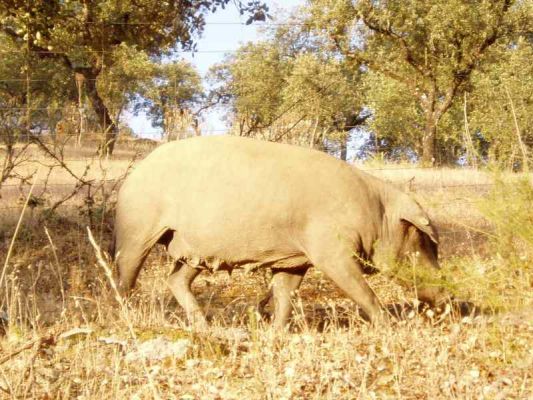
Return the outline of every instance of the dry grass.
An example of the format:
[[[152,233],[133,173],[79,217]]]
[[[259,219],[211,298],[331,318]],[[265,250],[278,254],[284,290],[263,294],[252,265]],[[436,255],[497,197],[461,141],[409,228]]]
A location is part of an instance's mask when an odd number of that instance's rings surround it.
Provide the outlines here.
[[[159,248],[150,255],[134,296],[125,307],[120,306],[87,238],[85,215],[77,208],[67,208],[43,221],[37,209],[27,214],[8,266],[5,283],[0,291],[5,333],[0,338],[0,398],[114,399],[125,398],[200,399],[439,399],[525,399],[533,397],[533,344],[531,247],[522,243],[502,251],[502,236],[494,235],[494,221],[487,221],[477,206],[486,199],[493,177],[489,173],[459,170],[378,170],[372,172],[401,185],[415,176],[410,189],[436,220],[442,233],[442,266],[452,290],[492,313],[463,317],[455,309],[448,313],[407,308],[405,318],[388,327],[370,327],[359,318],[356,308],[318,271],[311,272],[300,289],[291,333],[275,333],[259,319],[253,307],[267,288],[268,276],[237,271],[230,277],[224,272],[202,275],[194,286],[211,320],[211,330],[201,334],[190,332],[164,281],[172,263]],[[385,304],[412,304],[413,289],[401,287],[379,274],[368,279]],[[121,160],[110,160],[94,166],[93,179],[119,176],[128,163]],[[5,255],[18,216],[15,209],[10,218],[0,221],[0,250]],[[98,243],[105,249],[110,237],[107,225],[92,226]],[[52,182],[69,183],[68,176],[53,173]],[[85,167],[72,162],[71,167],[81,171]]]
[[[86,154],[82,156],[78,155],[79,150],[67,148],[62,149],[64,154],[64,158],[71,172],[78,176],[82,176],[86,169],[89,169],[86,178],[95,180],[104,179],[113,179],[122,175],[130,163],[131,159],[136,157],[136,153],[131,150],[118,150],[119,155],[114,155],[112,159],[99,158],[93,149],[90,155]],[[66,185],[70,184],[74,185],[77,182],[70,172],[57,166],[57,162],[32,145],[27,151],[27,156],[28,160],[19,166],[16,171],[20,176],[28,176],[33,174],[40,166],[44,173],[40,174],[35,184]],[[8,185],[18,184],[17,178],[11,178],[4,183]],[[53,171],[48,175],[48,166],[53,167]],[[0,164],[4,161],[0,154]]]

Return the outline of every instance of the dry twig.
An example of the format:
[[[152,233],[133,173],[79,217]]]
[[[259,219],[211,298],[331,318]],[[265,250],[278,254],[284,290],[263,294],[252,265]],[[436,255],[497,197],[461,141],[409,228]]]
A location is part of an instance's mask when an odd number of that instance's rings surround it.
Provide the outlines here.
[[[34,352],[37,353],[43,349],[50,346],[55,344],[57,335],[54,333],[49,333],[49,334],[42,336],[35,340],[33,340],[25,344],[14,351],[0,358],[0,365],[1,365],[13,358],[24,351],[30,349],[34,349]]]

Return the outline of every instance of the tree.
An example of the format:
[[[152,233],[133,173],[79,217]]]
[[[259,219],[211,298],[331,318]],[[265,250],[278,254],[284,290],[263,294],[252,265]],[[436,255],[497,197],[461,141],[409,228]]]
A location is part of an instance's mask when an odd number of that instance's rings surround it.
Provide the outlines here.
[[[370,130],[368,146],[374,151],[381,154],[385,159],[397,161],[402,160],[412,160],[423,153],[422,142],[420,138],[425,126],[425,115],[417,100],[402,83],[374,71],[369,71],[362,77],[365,103],[372,113],[371,118],[367,119],[366,126]],[[455,102],[449,111],[445,113],[439,122],[438,152],[441,163],[454,164],[463,154],[463,144],[462,137],[464,122],[461,104]]]
[[[230,106],[230,122],[237,127],[237,133],[241,136],[249,136],[269,127],[286,113],[281,109],[282,103],[281,93],[288,65],[276,47],[266,42],[254,44],[250,43],[241,47],[233,54],[227,57],[225,62],[212,68],[210,72],[210,79],[217,88],[210,93],[211,98],[216,98]]]
[[[159,67],[159,63],[155,62],[144,52],[125,44],[122,44],[116,48],[114,53],[115,61],[111,67],[104,69],[100,75],[97,84],[97,90],[108,110],[113,121],[118,122],[123,111],[129,106],[137,104],[142,101],[141,96],[147,92],[152,86],[157,76],[157,71]]]
[[[98,116],[101,130],[105,135],[103,148],[111,154],[118,129],[117,124],[112,115],[99,90],[98,82],[103,72],[114,65],[119,58],[116,52],[119,47],[125,44],[156,58],[173,51],[179,45],[185,49],[195,50],[194,37],[202,31],[205,21],[205,14],[227,5],[229,0],[184,1],[180,0],[159,1],[153,0],[127,0],[123,1],[105,0],[73,0],[69,1],[57,0],[5,0],[0,3],[0,32],[11,37],[19,46],[43,59],[51,59],[62,63],[84,86],[93,109]],[[251,15],[249,21],[265,19],[267,7],[257,1],[252,1],[244,5],[237,1],[242,13],[247,12]]]
[[[342,62],[334,59],[327,59],[322,54],[300,53],[291,62],[292,68],[282,92],[284,102],[294,108],[293,112],[301,118],[308,121],[312,121],[313,125],[311,142],[314,147],[325,141],[325,145],[332,141],[338,143],[340,159],[347,160],[347,144],[349,137],[349,132],[366,120],[367,115],[363,113],[363,102],[358,72],[354,76],[353,71],[347,70]]]
[[[491,50],[490,57],[494,60],[475,72],[472,79],[473,89],[466,99],[466,103],[470,128],[482,143],[487,143],[486,148],[479,148],[478,151],[482,157],[487,157],[492,164],[498,162],[514,168],[519,162],[523,169],[527,169],[530,157],[530,150],[533,146],[533,65],[531,61],[533,57],[533,48],[532,43],[527,41],[527,35],[519,35],[510,43],[503,44]]]
[[[149,113],[153,120],[153,126],[162,128],[168,140],[175,140],[198,134],[198,119],[194,109],[203,99],[203,90],[201,78],[197,71],[187,62],[175,62],[156,65],[152,79],[141,95],[147,100],[139,105],[143,107],[148,107]]]
[[[332,57],[319,45],[302,24],[294,23],[295,16],[291,16],[272,30],[262,42],[243,46],[223,63],[211,71],[211,78],[218,85],[213,95],[230,107],[229,120],[238,135],[253,136],[272,141],[280,141],[321,148],[336,152],[340,147],[340,156],[345,159],[347,154],[347,140],[353,127],[362,124],[367,116],[362,116],[362,99],[359,88],[359,72],[345,67],[344,63]]]
[[[354,68],[360,68],[361,63],[367,68],[397,82],[416,103],[423,115],[423,127],[419,130],[422,161],[427,164],[438,162],[437,145],[437,127],[457,97],[467,90],[472,74],[478,67],[489,49],[513,30],[513,0],[499,0],[495,1],[481,0],[466,2],[458,0],[438,0],[429,3],[423,0],[392,0],[377,2],[370,0],[350,1],[316,0],[310,2],[312,19],[308,22],[321,34],[329,38],[331,44],[347,62],[353,62]]]
[[[49,130],[53,132],[55,124],[61,117],[64,106],[75,101],[76,95],[75,86],[70,78],[68,70],[47,59],[42,60],[33,55],[29,57],[25,54],[20,52],[17,43],[7,36],[0,32],[0,53],[2,57],[0,64],[0,108],[5,119],[9,119],[13,127],[18,132],[18,137],[22,137],[24,133]]]

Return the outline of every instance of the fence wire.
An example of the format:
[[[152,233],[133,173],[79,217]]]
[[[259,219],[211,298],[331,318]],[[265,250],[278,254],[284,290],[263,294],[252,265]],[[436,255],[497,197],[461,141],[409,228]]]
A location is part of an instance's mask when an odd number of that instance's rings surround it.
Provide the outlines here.
[[[70,138],[78,140],[77,151],[89,150],[87,144],[107,140],[105,132],[89,131],[88,126],[83,127],[88,131],[82,131],[81,123],[88,124],[87,114],[82,115],[88,106],[88,101],[79,99],[77,104],[61,107],[42,106],[38,99],[32,100],[32,91],[37,85],[49,83],[50,79],[41,79],[32,68],[32,56],[36,56],[80,54],[100,54],[104,56],[116,51],[110,47],[106,48],[103,41],[100,48],[88,48],[82,45],[74,46],[66,51],[60,50],[47,50],[31,48],[29,41],[26,47],[13,49],[1,49],[0,54],[26,54],[26,69],[24,73],[18,73],[14,70],[4,74],[0,80],[1,84],[18,83],[26,89],[25,103],[8,104],[0,99],[0,111],[22,114],[26,113],[27,121],[23,121],[25,132],[17,135],[0,130],[0,156],[3,150],[1,144],[7,139],[11,141],[9,145],[34,136],[47,145],[68,146]],[[56,193],[79,189],[70,200],[74,201],[91,195],[89,191],[118,184],[117,179],[102,179],[83,176],[83,182],[76,181],[67,183],[37,182],[34,186],[41,191],[40,196],[48,195],[47,201],[51,201]],[[116,151],[120,151],[122,145],[128,150],[139,150],[148,151],[156,147],[160,142],[147,137],[162,137],[162,131],[153,131],[135,132],[140,137],[136,138],[119,133],[116,137]],[[15,196],[24,197],[29,191],[31,179],[26,179],[19,183],[5,182],[0,185],[0,211],[12,212],[22,209],[23,204],[1,204],[6,203],[1,196],[12,202]],[[494,185],[490,183],[452,183],[448,184],[418,183],[408,183],[411,191],[422,194],[438,190],[470,190],[485,191]],[[50,118],[47,129],[38,135],[31,131],[32,113],[36,116],[38,112],[48,113],[55,112],[62,112],[69,117],[63,116],[63,122],[73,125],[64,127],[61,132],[55,130],[55,126]],[[97,162],[97,158],[85,157],[65,157],[61,154],[61,158],[45,157],[38,160],[27,159],[28,163],[45,163],[49,161],[65,165],[80,162],[88,164]],[[424,167],[413,165],[403,165],[391,167],[361,167],[365,172],[380,174],[388,171],[393,172],[403,171],[414,172],[422,170],[431,171],[434,167]],[[480,200],[474,199],[456,198],[438,202],[427,201],[428,206],[434,208],[444,208],[453,204],[474,205]],[[228,54],[243,50],[228,50],[220,49],[194,50],[182,49],[172,52],[176,54],[208,54],[219,53]],[[102,27],[104,34],[106,26],[121,25],[141,26],[152,24],[148,22],[113,22],[93,21],[81,23]],[[262,26],[299,25],[298,20],[287,23],[267,23]],[[208,23],[205,25],[246,25],[240,21],[223,23]],[[154,107],[136,106],[135,112],[149,112]],[[74,76],[65,81],[64,85],[78,84]],[[185,134],[191,131],[173,129],[173,134]],[[209,129],[210,132],[227,132],[227,129]],[[116,155],[105,161],[124,160]],[[63,208],[80,207],[69,203],[62,205]],[[37,201],[34,208],[38,209],[46,207]],[[86,77],[83,82],[101,80]],[[112,78],[106,77],[106,82],[115,82]],[[342,128],[357,128],[360,126],[345,126]],[[327,74],[337,72],[323,71]],[[123,83],[122,78],[115,81]],[[110,68],[103,62],[104,68]],[[401,184],[396,181],[391,184]],[[180,108],[173,107],[173,111]]]
[[[463,189],[473,192],[480,197],[474,198],[448,198],[442,201],[431,201],[431,199],[424,201],[425,207],[434,211],[440,209],[444,210],[455,205],[459,205],[465,207],[474,207],[484,201],[482,195],[493,187],[495,183],[476,183],[426,184],[422,183],[420,184],[410,185],[410,191],[419,195],[429,194],[436,190],[441,191]],[[15,184],[15,183],[3,184],[0,188],[0,195],[11,199],[18,195],[21,198],[27,194],[31,185],[29,182]],[[95,179],[87,179],[86,188],[78,193],[71,200],[75,201],[85,197],[90,189],[110,187],[108,185],[116,185],[119,179],[114,178],[106,179]],[[44,188],[42,194],[48,193],[53,197],[54,192],[59,192],[66,188],[74,190],[80,184],[75,182],[61,183],[38,182],[34,184],[34,188]],[[365,166],[363,170],[370,173],[388,171],[393,172],[397,171],[438,170],[433,167],[407,166],[379,167],[373,168]],[[10,212],[21,211],[23,204],[12,205],[0,205],[0,212],[5,211]],[[464,233],[467,228],[458,230],[450,229],[439,229],[439,232],[444,235],[451,235],[459,233]],[[62,205],[62,209],[69,210],[78,210],[83,208],[83,203],[74,205],[70,203]],[[66,162],[72,162],[76,161],[85,162],[91,162],[91,159],[83,158],[73,158],[64,160]],[[389,181],[392,185],[401,183]],[[3,202],[0,196],[0,204]]]

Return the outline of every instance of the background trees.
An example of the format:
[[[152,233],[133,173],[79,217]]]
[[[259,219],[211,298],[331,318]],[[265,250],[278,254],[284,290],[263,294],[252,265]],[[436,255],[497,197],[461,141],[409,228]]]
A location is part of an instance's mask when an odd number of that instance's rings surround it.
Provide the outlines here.
[[[503,44],[493,49],[491,56],[495,61],[491,63],[473,75],[473,88],[465,98],[468,114],[470,129],[480,144],[478,149],[480,156],[485,157],[494,162],[498,162],[505,166],[527,168],[533,142],[533,63],[533,43],[524,36],[519,36],[509,44]]]
[[[104,148],[111,153],[118,129],[117,123],[104,99],[100,83],[101,76],[107,70],[123,60],[124,46],[152,58],[158,58],[180,47],[187,49],[194,49],[194,36],[203,30],[205,14],[227,5],[230,0],[184,1],[129,0],[125,1],[101,0],[92,1],[82,0],[63,1],[59,0],[7,0],[0,3],[0,31],[5,36],[10,37],[18,51],[26,51],[41,60],[52,60],[76,76],[76,82],[84,91],[98,119],[98,125],[105,135]],[[250,20],[260,20],[265,18],[266,6],[254,1],[244,4],[237,2],[243,12],[250,12]]]
[[[301,24],[292,20],[275,27],[265,41],[257,44],[247,43],[237,52],[227,57],[225,62],[212,68],[210,76],[215,88],[210,96],[220,99],[228,108],[227,119],[235,133],[244,136],[252,136],[274,141],[281,141],[329,150],[346,159],[348,132],[366,120],[361,89],[360,71],[348,68],[343,60],[332,57],[330,52],[321,47],[320,39]]]
[[[398,110],[397,102],[402,103],[411,134],[419,138],[419,143],[414,145],[423,162],[428,163],[447,161],[439,148],[452,148],[455,144],[444,126],[450,123],[442,119],[470,84],[472,73],[486,61],[486,54],[497,41],[506,40],[513,27],[515,13],[511,9],[511,1],[479,1],[466,3],[459,1],[439,1],[429,3],[415,0],[406,2],[390,1],[376,3],[371,1],[345,2],[343,7],[339,7],[338,2],[324,1],[312,2],[314,7],[328,10],[315,26],[322,29],[343,56],[359,61],[371,71],[370,82],[377,90],[369,90],[369,100],[375,104],[375,127],[387,122],[378,120],[389,118],[385,114],[389,109]],[[385,129],[381,135],[409,138],[406,132],[394,134],[392,129]],[[442,136],[437,134],[437,127],[444,128]],[[332,22],[335,29],[328,28],[323,24]]]
[[[430,1],[311,0],[291,15],[278,16],[265,27],[263,41],[245,44],[209,72],[210,95],[205,95],[200,77],[193,67],[179,60],[177,48],[194,49],[194,37],[202,31],[205,14],[228,4],[228,0],[192,2],[142,0],[114,1],[25,1],[11,0],[0,3],[0,91],[5,109],[18,110],[17,119],[25,130],[39,127],[53,133],[59,120],[72,120],[79,135],[88,130],[102,132],[111,150],[124,109],[146,110],[154,125],[163,128],[168,138],[179,137],[178,131],[189,130],[187,135],[199,133],[194,127],[198,112],[217,104],[225,109],[230,133],[276,141],[282,141],[323,149],[346,159],[349,147],[377,153],[388,159],[419,160],[426,164],[498,162],[508,166],[528,168],[533,139],[531,65],[533,38],[533,3],[520,0]],[[255,0],[239,6],[253,19],[264,20],[267,8]]]
[[[194,110],[204,99],[203,87],[200,75],[191,65],[185,62],[164,63],[155,66],[153,76],[142,95],[146,100],[141,104],[148,109],[148,114],[154,126],[162,128],[167,140],[175,140],[199,134],[198,118]]]
[[[249,129],[262,132],[283,116],[282,126],[293,128],[305,123],[307,142],[348,131],[364,123],[364,130],[359,130],[359,147],[364,140],[367,146],[389,158],[418,158],[428,166],[437,163],[474,162],[478,159],[507,159],[511,165],[518,155],[526,166],[531,133],[531,62],[531,6],[526,2],[506,0],[492,1],[384,1],[312,0],[288,19],[278,21],[263,43],[245,46],[224,64],[216,75],[231,106],[230,120],[242,122],[250,120]],[[269,140],[280,140],[281,136],[269,136]]]
[[[346,40],[340,43],[347,57],[359,57],[370,68],[380,74],[401,84],[414,100],[422,115],[423,128],[421,130],[422,162],[434,164],[437,156],[437,128],[442,118],[452,105],[457,96],[461,95],[470,81],[471,74],[479,65],[487,51],[501,38],[507,34],[510,28],[509,13],[511,4],[511,0],[466,2],[460,1],[438,1],[429,3],[417,0],[376,3],[367,0],[358,2],[353,14],[364,26],[361,30],[366,39],[360,51],[345,44]],[[377,63],[375,53],[380,54]]]

